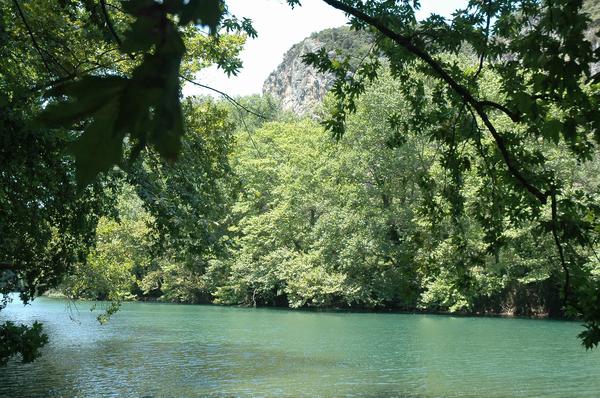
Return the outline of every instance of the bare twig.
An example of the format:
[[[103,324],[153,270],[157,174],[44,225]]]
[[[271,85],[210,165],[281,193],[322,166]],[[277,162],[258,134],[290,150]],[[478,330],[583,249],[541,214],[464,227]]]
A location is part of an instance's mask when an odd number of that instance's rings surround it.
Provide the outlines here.
[[[228,94],[224,92],[209,86],[200,83],[186,77],[180,74],[180,78],[196,86],[210,90],[219,94],[237,107],[253,115],[265,120],[269,119],[267,117],[248,108],[241,104]]]

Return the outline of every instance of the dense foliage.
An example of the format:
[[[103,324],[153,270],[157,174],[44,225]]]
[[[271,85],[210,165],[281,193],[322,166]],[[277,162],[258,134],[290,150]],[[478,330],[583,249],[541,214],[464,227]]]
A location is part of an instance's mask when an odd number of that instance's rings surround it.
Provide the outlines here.
[[[2,132],[0,187],[0,290],[5,304],[10,291],[19,290],[25,300],[59,285],[71,297],[111,300],[102,322],[126,299],[159,299],[182,302],[206,301],[253,305],[385,307],[474,312],[547,313],[580,317],[588,328],[580,335],[588,349],[600,341],[600,261],[596,255],[600,220],[597,149],[600,141],[600,51],[589,15],[598,8],[577,0],[473,0],[449,22],[436,15],[417,23],[414,12],[418,1],[322,0],[348,14],[352,29],[363,32],[353,44],[349,30],[329,42],[342,40],[340,52],[324,47],[304,60],[337,79],[317,123],[279,112],[269,98],[250,97],[222,105],[206,99],[181,100],[180,81],[191,81],[194,73],[214,62],[229,73],[237,72],[244,35],[256,35],[249,21],[229,15],[224,1],[134,0],[118,2],[14,0],[0,4],[0,125]],[[0,365],[13,354],[32,361],[47,340],[39,324],[18,326],[8,322],[0,326],[5,349],[0,352]]]
[[[61,283],[65,275],[75,270],[84,271],[94,280],[94,288],[89,288],[80,283],[71,286],[74,295],[121,299],[114,286],[125,286],[123,279],[129,270],[120,268],[124,263],[135,264],[143,248],[128,250],[139,244],[137,234],[127,235],[113,220],[116,216],[115,198],[125,178],[111,169],[118,162],[127,170],[126,163],[120,161],[123,152],[133,160],[147,138],[136,136],[125,141],[122,132],[135,124],[140,129],[145,107],[152,107],[152,123],[176,124],[180,107],[179,78],[190,79],[197,70],[215,63],[230,73],[235,73],[241,65],[238,55],[245,40],[243,32],[252,33],[250,23],[225,16],[224,7],[212,18],[197,20],[204,10],[192,10],[190,5],[178,9],[179,15],[201,23],[193,26],[180,19],[181,27],[171,33],[171,40],[185,46],[188,51],[176,60],[168,48],[152,46],[153,55],[126,46],[150,45],[144,36],[154,25],[145,23],[165,15],[149,15],[132,18],[136,4],[152,8],[152,2],[127,2],[129,14],[117,2],[67,1],[15,1],[0,2],[0,162],[0,311],[11,298],[10,292],[18,291],[25,302]],[[40,324],[30,326],[2,323],[0,329],[3,340],[0,363],[19,353],[24,361],[33,360],[47,339]],[[163,154],[179,146],[179,139],[158,144],[159,137],[149,138]],[[113,232],[124,238],[121,242],[100,241],[95,250],[96,234],[105,237]],[[207,36],[200,25],[216,26],[216,17],[226,29]],[[228,149],[211,140],[207,150],[218,154]],[[161,62],[166,58],[177,66],[166,75]],[[131,228],[148,228],[140,221]],[[85,263],[90,251],[93,258],[88,267]],[[92,181],[99,170],[109,171]],[[169,21],[163,28],[172,30],[174,25]],[[164,103],[157,103],[157,96],[164,99]]]
[[[554,265],[555,254],[552,240],[539,232],[532,221],[511,220],[511,205],[501,202],[487,171],[498,166],[484,161],[472,165],[459,190],[453,187],[454,176],[444,166],[446,160],[439,145],[415,131],[405,136],[403,146],[396,145],[397,133],[389,128],[387,116],[392,109],[408,106],[408,99],[398,95],[400,85],[385,71],[376,82],[370,86],[357,104],[357,112],[348,119],[346,135],[338,142],[332,141],[314,121],[273,114],[274,122],[250,123],[251,131],[240,128],[230,160],[238,188],[236,197],[229,196],[230,210],[222,214],[218,223],[226,227],[222,250],[203,263],[192,256],[180,256],[172,262],[159,264],[160,273],[187,283],[157,285],[153,297],[163,300],[253,305],[281,305],[295,307],[341,307],[414,309],[463,312],[561,315],[560,276]],[[584,167],[563,159],[561,150],[552,156],[567,185],[584,185],[592,191],[597,189],[597,161],[590,162]],[[195,180],[195,168],[203,159],[183,163],[185,174]],[[142,286],[156,275],[153,270],[147,274],[129,273]],[[485,230],[492,221],[502,224],[501,234],[490,237]],[[464,154],[493,147],[493,141],[481,142],[482,148],[464,146],[461,150]],[[252,98],[241,100],[258,109],[270,100]],[[187,214],[189,224],[202,225],[203,218]],[[126,293],[145,300],[148,296],[131,287]],[[455,203],[455,195],[461,195],[463,204],[458,209]],[[487,85],[492,88],[497,81],[490,77]],[[179,253],[192,253],[191,249],[180,248]]]
[[[471,1],[466,9],[456,11],[451,24],[435,15],[417,23],[412,2],[375,2],[324,0],[328,4],[347,13],[355,30],[372,30],[377,36],[377,47],[368,61],[353,70],[348,62],[333,60],[323,51],[306,55],[306,61],[325,72],[334,73],[337,77],[333,90],[337,100],[331,116],[323,123],[336,137],[343,136],[348,115],[356,111],[356,99],[365,89],[365,84],[377,77],[381,53],[412,107],[389,113],[389,126],[396,129],[401,142],[403,137],[416,130],[439,144],[444,167],[452,176],[452,185],[448,192],[457,225],[465,212],[464,181],[477,162],[500,162],[501,167],[482,169],[496,193],[490,199],[497,201],[505,212],[480,210],[478,216],[485,217],[489,213],[484,232],[492,250],[505,246],[500,234],[509,226],[502,218],[507,218],[512,225],[531,221],[539,233],[550,235],[555,247],[554,265],[562,275],[562,297],[569,313],[582,315],[588,329],[580,335],[587,348],[597,345],[600,334],[600,286],[597,278],[595,248],[598,237],[600,214],[595,190],[571,185],[555,166],[553,154],[557,150],[565,151],[561,154],[581,163],[594,159],[600,139],[600,96],[599,75],[592,73],[600,59],[600,52],[587,38],[590,19],[582,10],[583,1]],[[487,89],[482,74],[485,70],[499,80],[494,90]],[[467,48],[475,57],[468,63],[461,55]],[[454,274],[465,284],[469,280],[459,272]],[[493,144],[492,148],[483,145],[488,138]],[[427,107],[426,98],[432,99],[433,107]],[[474,146],[478,151],[464,152]]]

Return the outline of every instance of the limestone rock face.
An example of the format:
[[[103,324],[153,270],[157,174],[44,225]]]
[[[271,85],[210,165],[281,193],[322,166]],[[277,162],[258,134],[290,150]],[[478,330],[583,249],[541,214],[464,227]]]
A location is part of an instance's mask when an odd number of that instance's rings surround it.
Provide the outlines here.
[[[596,0],[584,0],[582,10],[587,13],[591,20],[588,30],[585,35],[586,39],[590,41],[592,45],[593,50],[600,48],[600,36],[596,35],[600,32],[600,1]],[[591,75],[593,76],[600,73],[600,62],[591,64]]]
[[[319,73],[314,68],[303,63],[302,56],[307,53],[316,51],[324,46],[332,56],[350,56],[351,65],[359,62],[370,49],[373,40],[371,35],[363,31],[358,32],[352,31],[345,27],[322,30],[314,34],[293,46],[286,52],[280,65],[268,76],[263,85],[263,94],[269,94],[280,101],[282,108],[300,115],[314,115],[316,107],[323,99],[333,84],[334,76]],[[600,28],[600,0],[585,0],[584,5],[584,11],[588,13],[592,21],[590,28],[586,35],[587,39],[591,41],[594,48],[599,48],[600,40],[595,34]],[[592,75],[600,72],[600,64],[596,63],[591,66]]]
[[[372,37],[369,33],[352,31],[347,27],[341,27],[324,30],[313,34],[307,38],[291,47],[284,56],[281,64],[268,76],[263,85],[263,93],[271,95],[281,102],[282,108],[300,115],[314,114],[315,108],[322,101],[334,82],[334,76],[320,73],[314,68],[303,63],[302,56],[307,53],[314,52],[324,47],[332,57],[350,57],[350,64],[358,63],[370,49],[372,42]]]
[[[314,52],[323,47],[324,43],[315,38],[308,38],[293,46],[284,56],[283,62],[268,76],[263,85],[263,93],[269,94],[280,101],[283,109],[291,111],[297,114],[307,114],[312,112],[317,104],[321,102],[333,83],[333,77],[318,72],[314,67],[302,63],[302,55],[310,52]]]

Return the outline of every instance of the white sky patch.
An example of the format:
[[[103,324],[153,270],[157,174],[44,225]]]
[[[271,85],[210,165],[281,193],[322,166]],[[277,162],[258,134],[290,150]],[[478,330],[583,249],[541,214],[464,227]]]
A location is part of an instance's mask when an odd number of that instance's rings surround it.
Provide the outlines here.
[[[233,96],[242,96],[260,93],[265,79],[282,61],[285,53],[292,45],[299,42],[313,33],[327,28],[338,27],[346,24],[347,20],[343,12],[337,10],[320,0],[301,0],[302,6],[292,9],[284,0],[229,0],[227,3],[231,14],[252,19],[254,28],[258,31],[258,37],[247,41],[241,56],[243,67],[238,75],[229,77],[216,67],[207,68],[196,76],[197,81]],[[434,13],[449,17],[453,11],[466,5],[467,0],[421,0],[421,8],[417,14],[419,21]],[[184,96],[205,94],[218,95],[214,92],[188,84],[183,87]]]

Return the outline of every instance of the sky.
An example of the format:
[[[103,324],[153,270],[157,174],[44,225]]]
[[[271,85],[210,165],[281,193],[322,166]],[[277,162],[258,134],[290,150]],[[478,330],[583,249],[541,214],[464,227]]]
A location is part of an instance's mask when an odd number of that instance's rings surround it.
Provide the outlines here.
[[[343,13],[326,4],[321,0],[301,0],[302,6],[293,9],[283,0],[229,0],[227,3],[231,14],[252,19],[254,28],[258,31],[258,37],[247,41],[241,56],[244,66],[236,77],[228,77],[214,66],[199,73],[195,78],[200,82],[233,96],[242,96],[260,93],[265,79],[281,62],[285,53],[292,45],[301,41],[312,33],[328,28],[342,26],[348,21]],[[421,0],[421,8],[417,15],[417,19],[422,19],[433,13],[448,16],[456,9],[465,6],[467,0]],[[188,84],[183,89],[184,95],[215,94]]]

